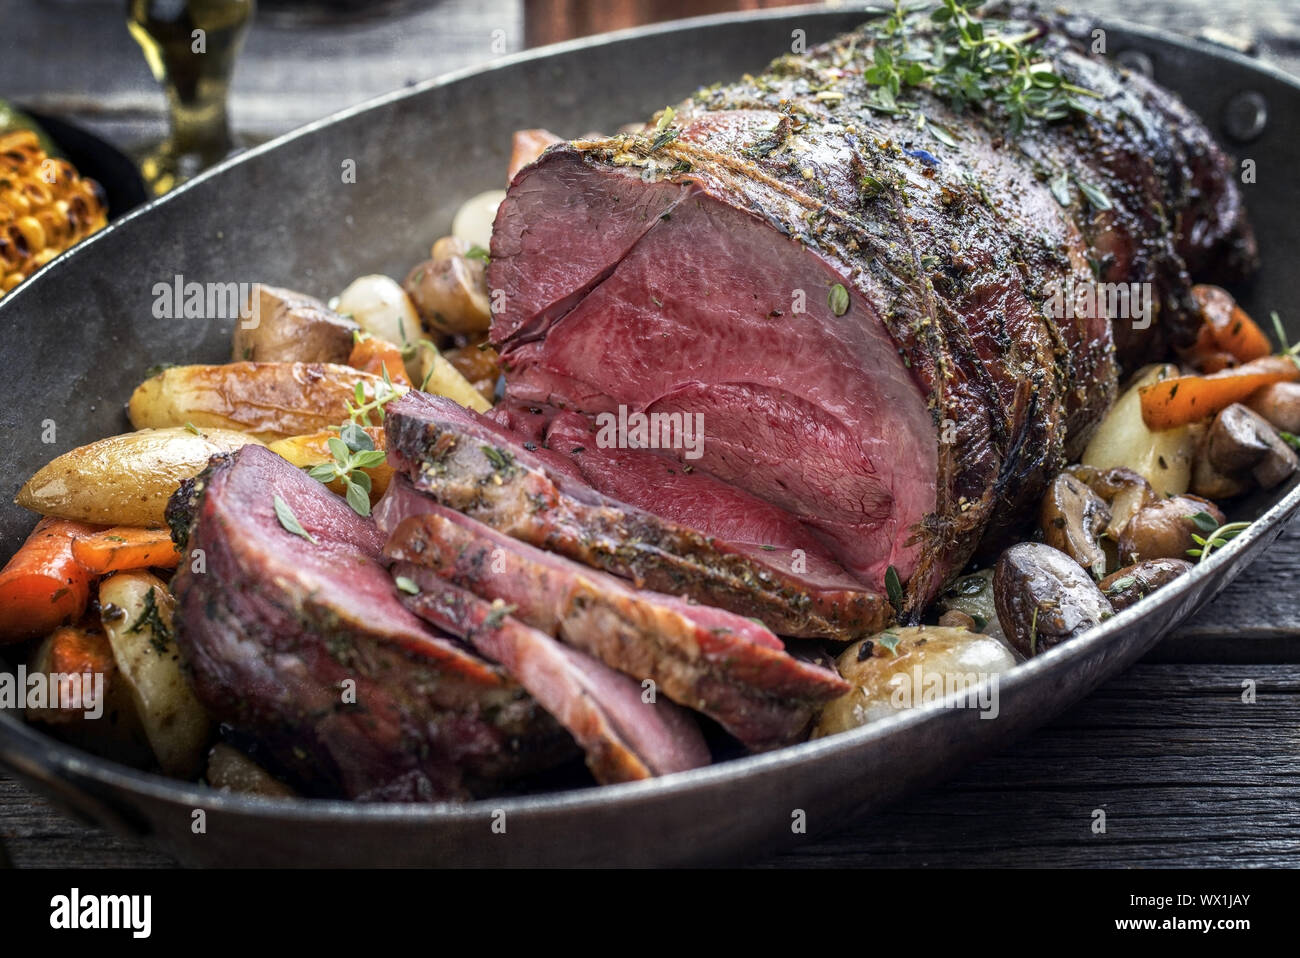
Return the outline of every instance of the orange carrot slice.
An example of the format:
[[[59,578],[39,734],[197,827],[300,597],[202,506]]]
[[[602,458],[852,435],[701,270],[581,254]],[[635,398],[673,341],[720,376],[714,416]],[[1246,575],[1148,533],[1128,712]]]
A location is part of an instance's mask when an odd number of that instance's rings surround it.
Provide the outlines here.
[[[1280,356],[1267,356],[1209,375],[1172,377],[1141,388],[1140,393],[1143,420],[1150,429],[1157,430],[1173,428],[1191,423],[1215,414],[1233,403],[1245,401],[1257,389],[1276,382],[1300,380],[1300,369],[1291,358]]]
[[[72,546],[73,555],[89,571],[96,574],[156,567],[174,568],[179,562],[180,557],[167,530],[155,530],[124,526],[118,526],[74,539]]]
[[[1203,321],[1210,330],[1217,348],[1231,354],[1244,363],[1270,355],[1275,350],[1267,335],[1235,301],[1231,294],[1219,287],[1210,285],[1197,285],[1192,287],[1192,294],[1200,309]]]
[[[407,376],[401,350],[395,345],[382,339],[371,337],[356,342],[349,357],[348,365],[361,371],[379,375],[386,369],[392,383],[396,385],[411,385]]]
[[[49,633],[64,623],[77,620],[84,612],[89,601],[91,574],[76,559],[71,549],[75,537],[91,535],[102,527],[62,519],[44,518],[0,572],[0,644],[24,640]]]

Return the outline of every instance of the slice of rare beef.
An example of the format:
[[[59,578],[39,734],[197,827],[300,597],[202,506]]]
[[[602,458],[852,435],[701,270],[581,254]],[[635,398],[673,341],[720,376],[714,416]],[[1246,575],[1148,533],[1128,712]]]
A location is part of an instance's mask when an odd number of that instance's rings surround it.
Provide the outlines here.
[[[519,620],[558,637],[633,678],[652,680],[663,695],[712,717],[752,751],[773,748],[801,740],[819,706],[849,690],[848,684],[834,673],[789,655],[780,640],[758,621],[675,597],[637,589],[621,580],[516,540],[463,514],[439,505],[399,474],[375,510],[376,524],[390,536],[384,551],[390,558],[422,565],[485,598],[508,603]]]
[[[445,398],[412,392],[387,406],[386,429],[390,462],[419,488],[442,503],[523,541],[632,580],[639,585],[760,619],[779,634],[846,640],[882,629],[892,614],[886,599],[854,582],[822,552],[814,539],[799,539],[779,511],[708,477],[677,477],[695,499],[682,514],[735,531],[745,522],[750,540],[772,535],[778,542],[732,542],[606,496],[592,487],[577,463]],[[665,508],[684,510],[685,500]]]
[[[556,764],[574,753],[571,739],[508,674],[448,637],[435,632],[403,606],[379,555],[383,539],[373,522],[356,514],[342,499],[274,453],[260,446],[249,446],[215,459],[196,479],[185,482],[169,504],[168,519],[187,556],[172,584],[177,598],[176,638],[192,672],[196,695],[215,717],[256,738],[287,774],[312,794],[395,801],[458,799],[499,789],[500,781]],[[295,521],[304,532],[289,531]]]
[[[670,701],[649,697],[635,680],[509,615],[510,607],[499,601],[489,602],[447,580],[428,568],[400,561],[390,569],[395,579],[405,579],[419,591],[402,597],[405,605],[426,621],[469,642],[480,653],[504,666],[570,733],[585,751],[587,766],[601,784],[638,780],[702,766],[710,763],[710,753],[692,715]]]

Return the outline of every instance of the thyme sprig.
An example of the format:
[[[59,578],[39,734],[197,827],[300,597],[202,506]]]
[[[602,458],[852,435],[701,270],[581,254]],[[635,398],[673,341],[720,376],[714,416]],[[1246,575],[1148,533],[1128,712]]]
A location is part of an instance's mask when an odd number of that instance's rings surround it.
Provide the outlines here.
[[[1210,526],[1214,526],[1214,519],[1207,513],[1201,512],[1188,517],[1199,527],[1208,534],[1204,537],[1194,534],[1192,538],[1198,547],[1186,550],[1189,556],[1198,559],[1198,564],[1205,562],[1213,551],[1224,546],[1252,524],[1250,522],[1242,521],[1224,524],[1210,531],[1206,530],[1206,518]]]
[[[367,400],[363,383],[358,381],[354,388],[354,401],[344,401],[351,423],[363,426],[382,424],[384,417],[384,406],[402,395],[405,390],[397,388],[392,382],[386,366],[382,366],[382,383],[376,387],[374,399]],[[370,422],[371,412],[376,415],[378,422]]]
[[[308,472],[308,476],[326,484],[338,480],[344,485],[346,500],[356,513],[364,517],[370,515],[371,477],[362,470],[383,464],[386,457],[385,451],[375,449],[373,440],[365,430],[355,422],[349,422],[341,428],[339,437],[331,437],[326,441],[334,461],[313,466]]]
[[[926,15],[923,11],[905,8],[901,0],[894,0],[894,9],[871,30],[873,62],[863,76],[872,89],[867,105],[880,112],[903,115],[916,107],[902,98],[906,89],[928,90],[947,101],[958,112],[973,108],[1004,117],[1013,136],[1032,124],[1058,121],[1076,112],[1092,113],[1081,98],[1098,98],[1099,94],[1064,80],[1041,48],[1042,30],[1035,28],[1014,34],[990,28],[977,12],[985,0],[943,0]]]

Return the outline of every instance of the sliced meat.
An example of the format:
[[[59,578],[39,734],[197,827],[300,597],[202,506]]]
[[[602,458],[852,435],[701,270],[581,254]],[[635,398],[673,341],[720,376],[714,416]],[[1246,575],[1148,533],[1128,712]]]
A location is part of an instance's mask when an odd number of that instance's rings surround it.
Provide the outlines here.
[[[1053,38],[1047,51],[1062,77],[1101,93],[1092,110],[1010,136],[1004,122],[910,89],[931,125],[918,131],[911,110],[893,116],[871,108],[872,41],[866,28],[803,54],[783,56],[763,76],[708,88],[677,108],[669,138],[654,130],[556,145],[516,176],[495,220],[488,285],[504,293],[490,333],[506,372],[506,410],[550,407],[578,414],[676,412],[704,417],[703,456],[688,463],[681,449],[670,458],[779,508],[807,527],[851,576],[879,593],[890,565],[908,584],[908,613],[916,615],[984,541],[997,542],[1021,525],[1052,475],[1079,452],[1116,393],[1117,360],[1131,366],[1187,333],[1188,264],[1216,260],[1238,274],[1250,266],[1255,249],[1228,163],[1200,124],[1171,95]],[[1140,286],[1151,308],[1147,316],[1057,308],[1098,281]],[[1016,32],[1046,29],[1037,21],[997,26]]]
[[[384,552],[390,558],[422,565],[485,598],[509,604],[518,619],[559,638],[634,678],[652,680],[667,697],[710,716],[750,749],[763,750],[799,741],[819,706],[849,690],[840,676],[787,654],[781,641],[759,622],[671,596],[636,589],[621,580],[520,542],[422,495],[404,476],[396,476],[374,513],[378,526],[390,535]]]
[[[413,392],[387,406],[386,433],[390,462],[419,488],[447,506],[467,514],[517,539],[633,580],[637,584],[760,619],[779,634],[846,640],[881,629],[892,614],[886,599],[857,585],[812,542],[804,556],[770,543],[733,543],[604,496],[590,485],[576,463],[444,398]],[[757,513],[765,506],[716,482],[707,499],[690,506],[697,519],[716,507],[716,521],[751,504]]]
[[[255,737],[298,783],[313,794],[380,800],[415,801],[467,797],[499,787],[500,781],[553,765],[575,753],[571,739],[508,674],[446,636],[434,632],[402,605],[380,557],[382,534],[325,487],[262,446],[248,446],[213,463],[174,495],[167,513],[175,535],[195,561],[184,562],[172,584],[177,598],[176,639],[192,671],[195,693],[215,717]],[[288,530],[277,516],[275,502],[280,500],[312,541]]]
[[[599,783],[605,784],[637,780],[703,766],[710,762],[710,753],[694,720],[686,711],[666,700],[647,701],[638,682],[507,614],[510,608],[499,601],[490,603],[440,577],[437,573],[412,563],[398,562],[390,570],[395,578],[404,577],[419,589],[418,594],[403,596],[404,604],[426,621],[471,643],[479,652],[506,668],[572,735],[585,752],[587,765]]]

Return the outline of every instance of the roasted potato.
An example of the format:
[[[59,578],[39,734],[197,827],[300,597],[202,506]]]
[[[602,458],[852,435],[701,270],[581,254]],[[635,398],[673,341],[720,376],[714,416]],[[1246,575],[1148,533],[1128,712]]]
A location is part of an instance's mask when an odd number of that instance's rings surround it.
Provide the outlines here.
[[[287,289],[257,284],[252,303],[246,304],[233,333],[232,361],[276,362],[346,363],[353,344],[353,334],[360,328],[357,323],[334,312],[318,299]]]
[[[181,427],[142,430],[100,440],[65,453],[42,468],[17,492],[16,503],[42,515],[100,524],[154,527],[163,525],[166,502],[182,480],[193,477],[207,465],[210,456],[261,441],[246,433],[217,428],[192,429]]]
[[[825,706],[813,735],[818,738],[854,728],[894,715],[900,710],[944,700],[947,696],[966,691],[970,697],[963,702],[996,718],[997,703],[989,688],[976,690],[982,682],[1013,667],[1017,660],[1005,644],[993,638],[963,629],[934,626],[899,627],[850,645],[836,662],[839,672],[856,688]]]
[[[274,441],[267,447],[299,468],[308,469],[314,466],[332,462],[334,457],[328,447],[328,440],[339,435],[337,431],[327,430],[321,432]],[[373,505],[384,494],[393,474],[392,467],[385,462],[375,467],[364,469],[371,479],[370,497]],[[383,428],[371,427],[366,430],[374,442],[376,449],[383,449],[385,440]],[[346,491],[341,481],[336,479],[327,485],[333,491],[343,496]]]
[[[448,397],[461,405],[479,412],[484,412],[492,407],[492,403],[486,399],[474,387],[440,352],[434,345],[426,340],[418,344],[419,370],[418,388],[424,391]]]
[[[212,723],[195,696],[182,669],[179,651],[171,635],[174,601],[163,582],[147,572],[124,572],[107,577],[100,586],[101,617],[120,674],[128,686],[141,722],[158,763],[167,774],[191,779],[201,772],[205,750],[212,733]]]
[[[1157,431],[1150,430],[1142,419],[1140,388],[1179,374],[1176,366],[1166,365],[1154,367],[1140,373],[1103,419],[1085,450],[1081,463],[1100,469],[1122,467],[1130,469],[1145,478],[1151,485],[1156,495],[1177,495],[1187,491],[1190,477],[1195,438],[1187,426]]]
[[[347,402],[355,402],[354,388],[360,383],[367,402],[389,389],[380,377],[335,364],[241,362],[214,366],[180,366],[167,369],[137,387],[127,410],[136,428],[175,426],[189,422],[197,426],[243,430],[260,439],[269,440],[318,432],[348,420]],[[405,392],[405,387],[395,386],[397,393]]]
[[[412,269],[405,282],[405,287],[415,305],[426,328],[432,332],[446,335],[484,333],[489,328],[491,320],[490,304],[485,271],[486,265],[481,258],[471,257],[469,244],[457,237],[449,236],[438,240],[432,248],[431,258]]]

